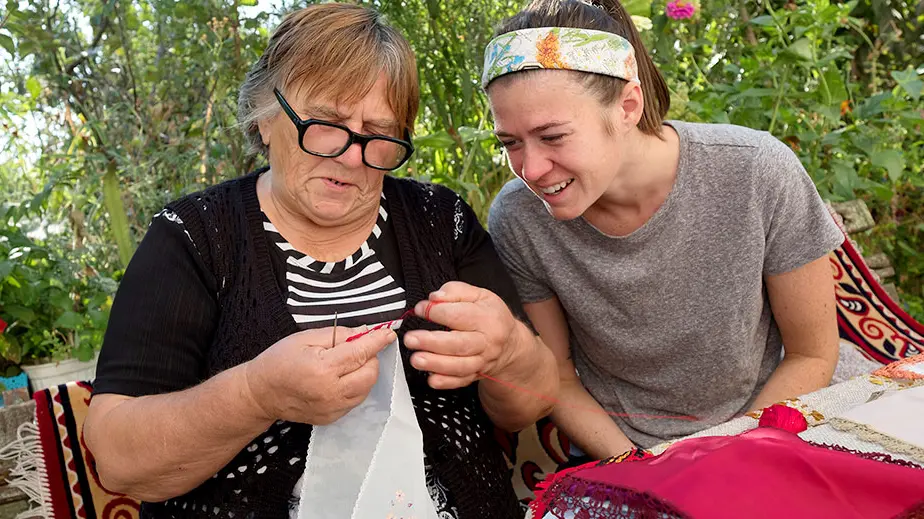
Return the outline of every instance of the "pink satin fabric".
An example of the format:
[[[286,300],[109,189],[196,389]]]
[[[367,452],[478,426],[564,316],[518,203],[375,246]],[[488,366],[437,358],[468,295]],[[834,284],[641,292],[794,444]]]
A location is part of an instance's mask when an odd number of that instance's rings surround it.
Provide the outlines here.
[[[924,469],[915,468],[867,459],[845,452],[834,451],[806,443],[793,433],[771,428],[759,428],[737,436],[696,438],[676,443],[661,455],[649,459],[577,470],[568,476],[590,483],[594,482],[645,493],[669,505],[691,519],[757,519],[764,518],[811,519],[826,518],[849,519],[891,519],[921,507],[920,512],[924,517]],[[563,491],[565,487],[552,484],[548,491]],[[547,503],[555,500],[555,495],[546,495]]]

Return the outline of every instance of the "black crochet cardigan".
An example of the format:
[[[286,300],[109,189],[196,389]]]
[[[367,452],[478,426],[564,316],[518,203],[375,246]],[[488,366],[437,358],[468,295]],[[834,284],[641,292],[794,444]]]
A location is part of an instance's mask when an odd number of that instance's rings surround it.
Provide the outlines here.
[[[206,360],[208,377],[254,358],[272,344],[298,330],[287,308],[276,277],[282,266],[275,264],[263,228],[256,184],[260,171],[187,196],[167,206],[181,218],[215,284],[220,315]],[[476,386],[450,391],[437,391],[427,386],[426,375],[410,366],[408,350],[401,348],[407,380],[423,435],[426,464],[446,488],[450,504],[457,509],[460,519],[489,519],[519,518],[523,515],[510,483],[510,473],[494,435],[494,428],[480,404]],[[303,472],[311,425],[278,421],[243,450],[221,471],[188,494],[160,503],[143,503],[141,517],[287,518],[294,487]],[[456,276],[452,250],[456,194],[445,187],[386,177],[384,187],[397,239],[408,301],[419,301]],[[414,329],[438,329],[435,324],[413,317],[406,320],[398,335]]]

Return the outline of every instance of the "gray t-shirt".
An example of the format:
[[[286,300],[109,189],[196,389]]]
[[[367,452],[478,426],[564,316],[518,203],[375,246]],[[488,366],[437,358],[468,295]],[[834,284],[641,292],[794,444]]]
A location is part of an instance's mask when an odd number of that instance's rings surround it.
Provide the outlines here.
[[[670,121],[680,138],[680,163],[674,187],[661,207],[642,227],[624,238],[604,235],[582,218],[566,221],[556,221],[518,178],[506,184],[494,202],[489,217],[489,228],[497,248],[514,279],[524,303],[539,302],[557,296],[566,312],[574,361],[583,384],[600,404],[610,412],[652,415],[692,415],[700,421],[635,417],[614,419],[632,441],[644,447],[705,429],[746,411],[780,361],[782,343],[765,291],[764,276],[791,271],[825,255],[842,243],[844,237],[825,208],[810,178],[791,149],[768,133],[730,125],[695,124]]]

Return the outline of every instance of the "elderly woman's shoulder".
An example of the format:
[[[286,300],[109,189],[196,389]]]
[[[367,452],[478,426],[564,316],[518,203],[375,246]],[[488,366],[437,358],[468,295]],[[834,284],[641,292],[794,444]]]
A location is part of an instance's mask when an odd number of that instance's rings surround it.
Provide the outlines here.
[[[417,203],[440,206],[455,205],[459,203],[465,204],[464,199],[456,192],[450,188],[443,185],[407,177],[389,177],[386,177],[386,196],[388,195],[389,187],[406,198]]]
[[[209,206],[232,201],[239,201],[248,197],[256,197],[256,181],[260,174],[268,168],[262,168],[253,172],[196,190],[180,197],[167,204],[167,207],[175,207],[179,205],[191,204],[200,205],[202,210],[208,210]]]

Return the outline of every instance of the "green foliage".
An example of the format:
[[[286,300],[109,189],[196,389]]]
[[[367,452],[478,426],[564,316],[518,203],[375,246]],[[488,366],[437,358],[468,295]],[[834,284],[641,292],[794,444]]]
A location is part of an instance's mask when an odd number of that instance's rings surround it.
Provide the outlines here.
[[[3,303],[0,309],[0,318],[9,325],[0,338],[0,356],[15,362],[35,363],[70,358],[90,360],[101,343],[116,285],[114,280],[98,274],[90,265],[91,259],[74,252],[71,259],[61,256],[60,247],[44,245],[31,238],[23,230],[30,223],[16,220],[16,214],[21,208],[6,204],[0,208],[4,222],[0,224],[0,299]],[[8,225],[11,219],[18,225]]]
[[[924,212],[921,191],[924,181],[924,102],[921,98],[924,48],[924,4],[883,0],[837,3],[824,0],[797,2],[740,3],[732,9],[725,3],[704,2],[694,21],[673,21],[656,15],[650,41],[656,59],[673,90],[671,117],[696,121],[737,124],[769,131],[793,147],[826,200],[839,201],[862,198],[870,207],[879,226],[860,239],[867,250],[882,249],[892,260],[897,272],[903,301],[918,319],[924,318],[924,259],[919,252],[924,248]],[[904,38],[896,39],[896,31],[907,33]],[[659,5],[652,12],[664,12]]]
[[[0,9],[0,181],[4,188],[0,218],[0,317],[11,324],[4,336],[7,354],[34,357],[82,355],[98,345],[115,282],[154,213],[176,196],[252,170],[261,160],[246,156],[235,118],[237,90],[249,66],[256,61],[281,13],[305,4],[282,3],[278,12],[266,12],[253,0],[145,0],[127,3],[114,0],[8,0]],[[864,198],[880,225],[859,239],[868,250],[881,249],[890,256],[897,271],[903,301],[917,318],[924,319],[924,211],[923,64],[924,3],[907,0],[779,0],[737,3],[701,1],[693,20],[672,20],[664,16],[665,0],[631,0],[626,4],[631,14],[651,17],[651,28],[641,33],[672,90],[672,118],[738,124],[770,131],[796,150],[825,199],[835,201]],[[398,173],[442,183],[462,193],[483,219],[496,192],[511,176],[491,129],[490,111],[479,83],[483,49],[495,24],[521,7],[523,0],[360,0],[380,11],[407,35],[418,56],[422,96],[412,160]]]

